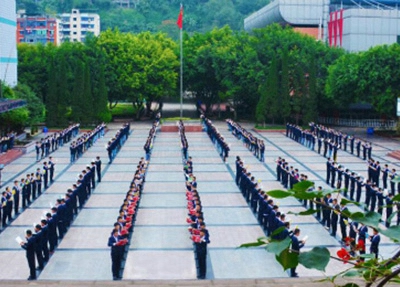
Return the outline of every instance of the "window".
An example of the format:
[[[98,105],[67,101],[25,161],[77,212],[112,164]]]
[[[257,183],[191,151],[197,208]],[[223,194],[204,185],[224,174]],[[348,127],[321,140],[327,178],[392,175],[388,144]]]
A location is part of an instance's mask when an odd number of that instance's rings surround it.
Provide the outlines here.
[[[78,32],[73,32],[73,35],[76,35],[77,33]]]
[[[74,19],[73,17],[73,21],[77,21],[77,20],[76,16]]]
[[[400,35],[398,35],[397,38],[397,44],[400,44]]]
[[[77,28],[77,25],[75,24],[74,23],[73,28]]]

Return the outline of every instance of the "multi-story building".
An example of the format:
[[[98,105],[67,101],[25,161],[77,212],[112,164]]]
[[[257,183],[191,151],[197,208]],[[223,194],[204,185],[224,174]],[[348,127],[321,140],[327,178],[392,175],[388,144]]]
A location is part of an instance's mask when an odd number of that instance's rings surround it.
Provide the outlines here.
[[[17,83],[17,58],[16,35],[16,0],[1,0],[0,17],[0,81],[6,83],[11,86],[15,86]]]
[[[24,15],[17,19],[17,43],[53,43],[59,46],[60,42],[58,30],[59,24],[59,20],[55,18],[51,18],[47,16],[28,16]]]
[[[84,42],[87,34],[91,33],[97,36],[100,34],[100,17],[98,14],[88,13],[82,13],[77,9],[72,9],[72,13],[65,13],[60,15],[60,25],[59,32],[60,38],[62,42],[66,41],[77,42]]]
[[[282,25],[290,25],[296,30],[303,33],[311,35],[318,39],[325,41],[332,46],[338,46],[350,51],[362,51],[377,45],[386,44],[400,43],[400,0],[291,0],[275,0],[258,11],[248,17],[244,21],[244,26],[246,31],[250,31],[255,28],[261,28],[273,23],[278,23]]]

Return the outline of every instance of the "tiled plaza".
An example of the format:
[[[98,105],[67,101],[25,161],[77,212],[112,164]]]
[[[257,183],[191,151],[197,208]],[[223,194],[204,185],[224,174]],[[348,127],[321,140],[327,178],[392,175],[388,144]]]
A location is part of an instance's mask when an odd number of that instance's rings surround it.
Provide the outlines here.
[[[250,171],[266,190],[283,188],[276,180],[276,165],[274,160],[280,156],[323,188],[329,188],[325,183],[326,158],[285,137],[283,133],[253,133],[264,140],[266,144],[265,163],[261,162],[229,132],[224,122],[215,122],[218,128],[230,145],[230,156],[225,164],[205,132],[186,133],[189,144],[189,154],[193,159],[193,168],[202,202],[205,221],[209,230],[211,242],[208,246],[207,279],[242,279],[288,277],[273,255],[261,248],[237,249],[240,244],[254,241],[265,234],[235,183],[235,159],[237,155],[241,157]],[[112,280],[110,251],[107,241],[121,205],[140,158],[144,156],[143,148],[151,123],[132,123],[131,128],[132,132],[112,164],[108,164],[105,146],[109,138],[113,136],[120,125],[112,123],[105,137],[100,139],[75,163],[69,164],[69,144],[51,154],[56,161],[55,182],[28,208],[15,219],[0,235],[0,279],[25,280],[29,273],[24,250],[15,242],[15,237],[24,235],[24,231],[40,220],[43,214],[76,180],[79,172],[97,156],[102,157],[102,183],[96,183],[95,190],[76,218],[38,279],[43,280]],[[156,137],[131,241],[123,269],[123,280],[196,280],[196,268],[192,242],[189,238],[186,220],[187,216],[184,175],[178,133],[159,132]],[[333,255],[341,246],[339,242],[340,229],[336,239],[312,216],[304,217],[289,215],[292,227],[297,226],[302,230],[302,236],[309,235],[306,246],[302,250],[306,251],[316,246],[327,246]],[[14,178],[20,178],[28,172],[32,172],[38,167],[34,152],[26,154],[6,167],[3,172],[3,179],[9,186]],[[392,166],[400,167],[399,163],[385,155],[391,149],[399,149],[396,144],[378,139],[373,151],[373,157]],[[338,162],[359,173],[366,176],[366,163],[355,156],[339,151]],[[304,208],[296,199],[289,198],[278,201],[281,211],[303,212]],[[383,237],[380,247],[381,255],[389,257],[398,246]],[[333,275],[349,267],[340,262],[331,261],[326,270],[326,275]],[[324,275],[321,271],[306,269],[300,266],[297,271],[301,277],[311,277]]]

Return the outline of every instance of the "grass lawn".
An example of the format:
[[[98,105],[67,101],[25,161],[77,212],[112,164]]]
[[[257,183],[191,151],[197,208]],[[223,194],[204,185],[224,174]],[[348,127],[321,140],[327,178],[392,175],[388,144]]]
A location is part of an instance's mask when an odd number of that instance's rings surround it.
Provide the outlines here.
[[[286,129],[286,125],[276,125],[266,124],[265,126],[261,125],[257,125],[256,124],[255,129],[264,130],[284,130]]]
[[[137,111],[138,110],[133,107],[132,103],[118,103],[114,108],[110,109],[109,109],[113,117],[133,117],[136,113]]]

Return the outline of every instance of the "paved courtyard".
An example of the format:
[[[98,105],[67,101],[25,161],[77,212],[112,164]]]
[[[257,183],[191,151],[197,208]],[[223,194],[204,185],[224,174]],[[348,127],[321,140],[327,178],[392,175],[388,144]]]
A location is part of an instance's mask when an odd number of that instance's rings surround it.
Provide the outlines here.
[[[261,162],[229,132],[224,122],[214,122],[230,145],[230,156],[225,164],[205,132],[186,133],[189,144],[189,155],[193,157],[194,169],[203,206],[205,221],[209,229],[211,242],[208,247],[207,270],[207,279],[251,279],[284,278],[289,276],[275,260],[275,256],[261,248],[247,249],[237,249],[240,244],[253,241],[265,235],[235,183],[235,156],[240,156],[246,165],[265,190],[283,189],[276,179],[274,160],[280,155],[301,172],[309,175],[309,179],[326,188],[325,179],[325,158],[288,138],[282,132],[254,133],[266,142],[265,164]],[[75,163],[69,164],[69,144],[52,154],[56,161],[55,182],[28,208],[15,219],[12,224],[0,233],[0,280],[25,280],[29,273],[24,251],[16,244],[15,237],[24,235],[25,230],[32,227],[58,198],[63,195],[76,179],[79,172],[98,155],[103,159],[103,177],[84,207],[80,212],[49,262],[39,276],[37,280],[108,280],[112,279],[110,253],[107,241],[121,205],[140,159],[144,154],[143,148],[151,123],[133,123],[131,127],[132,133],[111,165],[109,165],[105,148],[107,140],[114,135],[120,124],[110,124],[108,133],[100,139]],[[156,137],[133,233],[123,270],[123,280],[196,280],[196,268],[192,242],[187,231],[185,185],[178,133],[159,132]],[[308,250],[316,246],[327,246],[333,255],[341,246],[339,242],[340,230],[336,239],[313,217],[290,216],[292,227],[297,226],[302,230],[302,235],[310,236],[303,250]],[[36,169],[35,155],[32,151],[6,166],[3,172],[3,182],[9,186],[13,180]],[[396,142],[386,142],[379,137],[379,146],[374,146],[373,157],[394,167],[400,168],[400,163],[385,154],[392,149],[400,149]],[[340,262],[331,261],[324,274],[319,271],[306,269],[300,266],[297,271],[301,277],[312,277],[335,274],[349,267]],[[355,156],[339,151],[338,162],[361,174],[366,176],[366,163]],[[281,211],[301,211],[305,208],[297,201],[290,199],[278,200]],[[380,247],[381,254],[385,257],[391,256],[398,246],[383,238]]]

